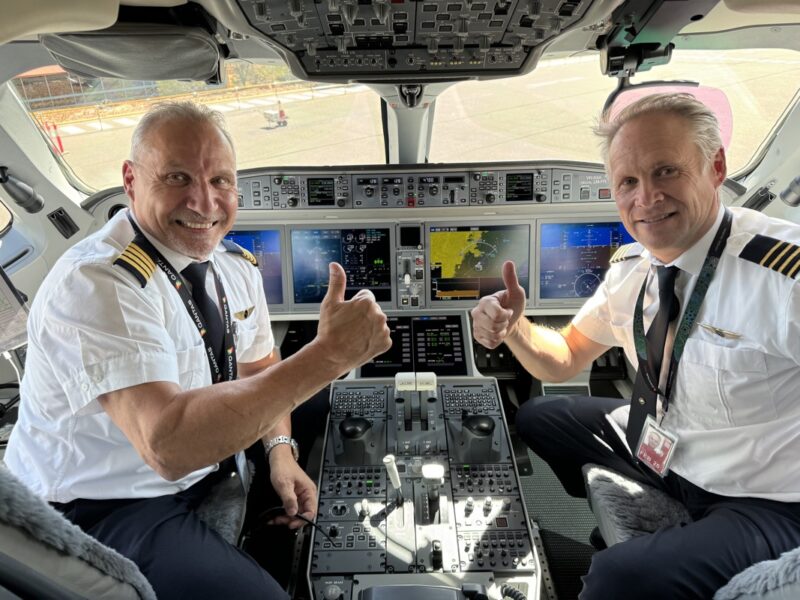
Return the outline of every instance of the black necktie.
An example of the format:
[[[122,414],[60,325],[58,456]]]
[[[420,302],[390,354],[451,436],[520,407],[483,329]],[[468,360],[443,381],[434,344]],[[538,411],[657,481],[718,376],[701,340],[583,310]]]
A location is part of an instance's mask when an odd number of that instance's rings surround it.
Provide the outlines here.
[[[677,317],[680,311],[680,303],[674,292],[675,279],[679,271],[677,267],[658,266],[657,271],[659,287],[659,309],[646,335],[647,365],[640,365],[634,387],[626,435],[629,446],[635,452],[647,414],[655,416],[657,408],[657,392],[648,385],[644,372],[645,367],[649,370],[653,382],[657,386],[659,382],[669,324]]]
[[[218,361],[222,355],[223,349],[223,326],[218,307],[208,294],[206,290],[206,275],[209,265],[208,261],[191,264],[181,271],[181,275],[192,285],[192,297],[205,322],[206,328],[206,335]]]

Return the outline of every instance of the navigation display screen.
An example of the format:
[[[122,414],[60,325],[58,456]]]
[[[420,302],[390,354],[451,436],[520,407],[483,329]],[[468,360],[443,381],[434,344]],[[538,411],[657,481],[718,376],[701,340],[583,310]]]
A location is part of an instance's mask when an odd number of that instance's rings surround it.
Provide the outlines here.
[[[551,299],[568,299],[589,297],[595,292],[608,268],[610,258],[620,246],[634,241],[620,222],[602,222],[598,223],[542,223],[539,241],[539,298],[544,300]]]
[[[411,316],[387,317],[387,323],[391,330],[392,348],[361,367],[360,377],[393,377],[397,372],[420,371],[432,371],[441,376],[467,376],[467,367],[464,349],[464,336],[460,315],[442,315],[409,317]]]
[[[514,260],[520,284],[528,294],[529,286],[530,226],[526,225],[474,225],[470,226],[431,226],[429,231],[431,302],[444,302],[461,300],[476,301],[481,297],[503,289],[502,266],[505,260]]]
[[[320,303],[327,292],[329,277],[329,262],[337,262],[342,265],[347,275],[346,300],[363,288],[370,289],[378,302],[391,302],[391,275],[390,230],[385,228],[355,228],[351,229],[295,229],[291,231],[292,275],[295,304],[306,304]]]
[[[268,304],[283,304],[284,300],[282,281],[280,235],[280,230],[271,230],[245,231],[232,231],[225,237],[251,252],[257,260],[262,277],[266,297]]]

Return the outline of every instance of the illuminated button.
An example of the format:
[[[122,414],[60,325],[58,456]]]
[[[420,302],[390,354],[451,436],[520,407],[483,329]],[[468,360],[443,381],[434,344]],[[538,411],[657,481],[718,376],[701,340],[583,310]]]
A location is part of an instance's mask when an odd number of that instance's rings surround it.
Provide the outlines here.
[[[611,197],[611,192],[609,188],[600,188],[598,191],[598,199],[610,199]]]

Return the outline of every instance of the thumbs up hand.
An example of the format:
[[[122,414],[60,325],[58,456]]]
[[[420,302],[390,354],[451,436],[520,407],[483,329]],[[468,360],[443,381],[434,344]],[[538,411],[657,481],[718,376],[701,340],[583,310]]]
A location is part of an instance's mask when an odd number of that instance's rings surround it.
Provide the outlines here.
[[[525,308],[526,296],[524,289],[520,286],[517,276],[514,263],[507,260],[503,265],[502,275],[505,289],[480,299],[478,304],[471,312],[473,323],[473,338],[486,348],[493,349],[500,345],[514,328]]]
[[[369,289],[362,289],[349,300],[344,300],[347,281],[346,273],[339,263],[332,262],[329,266],[329,286],[320,308],[320,318],[318,327],[317,340],[328,349],[329,358],[341,366],[341,375],[384,352],[391,347],[390,331],[386,322],[386,317]]]

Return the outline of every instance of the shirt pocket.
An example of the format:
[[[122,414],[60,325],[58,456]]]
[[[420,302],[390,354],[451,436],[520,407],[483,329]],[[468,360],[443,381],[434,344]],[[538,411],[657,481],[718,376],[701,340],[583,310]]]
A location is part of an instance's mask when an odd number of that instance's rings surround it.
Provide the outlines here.
[[[186,349],[176,352],[176,357],[178,373],[178,378],[182,389],[187,390],[211,384],[210,371],[210,367],[205,345],[202,343]]]
[[[254,314],[254,307],[250,306],[241,310],[234,310],[232,321],[235,332],[234,339],[238,357],[254,343],[258,328],[256,318]]]
[[[769,383],[765,355],[758,349],[724,346],[697,339],[688,339],[679,368],[679,378],[684,380],[689,413],[698,415],[701,422],[708,418],[720,424],[724,419],[736,427],[767,422],[778,418]],[[726,419],[721,418],[720,410],[724,410]]]

